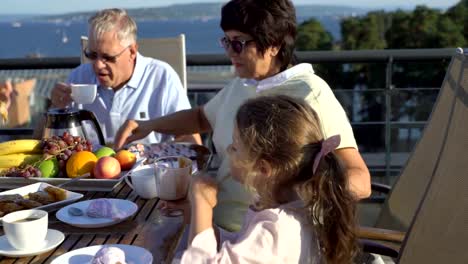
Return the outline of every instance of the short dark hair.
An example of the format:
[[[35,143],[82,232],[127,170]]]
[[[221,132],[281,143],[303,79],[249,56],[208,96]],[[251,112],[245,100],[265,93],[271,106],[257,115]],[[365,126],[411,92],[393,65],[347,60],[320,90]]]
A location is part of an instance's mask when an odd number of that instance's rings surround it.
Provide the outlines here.
[[[285,70],[288,66],[295,63],[294,54],[294,49],[297,32],[297,27],[295,10],[294,6],[290,0],[231,0],[222,7],[220,25],[223,31],[236,30],[251,35],[255,42],[258,50],[263,54],[270,47],[279,47],[278,59],[281,65],[281,70]]]

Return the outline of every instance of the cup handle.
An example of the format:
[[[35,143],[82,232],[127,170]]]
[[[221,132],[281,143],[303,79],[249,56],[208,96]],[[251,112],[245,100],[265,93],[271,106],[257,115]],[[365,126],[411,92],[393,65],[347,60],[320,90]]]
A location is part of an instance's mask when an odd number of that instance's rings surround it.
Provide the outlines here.
[[[160,191],[160,175],[157,175],[161,173],[160,172],[157,168],[156,170],[156,165],[154,171],[155,183],[156,187],[156,191],[159,197]]]
[[[130,173],[125,176],[125,181],[127,184],[128,185],[129,185],[131,189],[135,190],[134,186],[132,184],[128,178],[132,175]]]

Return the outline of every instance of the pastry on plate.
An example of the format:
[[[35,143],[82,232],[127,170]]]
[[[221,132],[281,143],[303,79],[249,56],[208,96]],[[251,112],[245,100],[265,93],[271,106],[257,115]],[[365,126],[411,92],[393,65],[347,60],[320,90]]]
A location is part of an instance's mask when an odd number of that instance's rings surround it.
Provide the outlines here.
[[[93,258],[91,262],[91,264],[126,264],[125,255],[124,251],[119,248],[110,246],[108,247],[104,247],[99,250]]]

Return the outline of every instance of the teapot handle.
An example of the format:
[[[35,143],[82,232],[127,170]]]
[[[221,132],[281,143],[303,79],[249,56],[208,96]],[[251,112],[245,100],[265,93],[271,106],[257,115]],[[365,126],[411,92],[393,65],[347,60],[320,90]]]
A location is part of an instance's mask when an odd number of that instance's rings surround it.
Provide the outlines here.
[[[104,146],[105,144],[105,140],[100,126],[95,116],[92,112],[85,110],[81,110],[80,109],[79,114],[80,121],[87,120],[91,120],[94,125],[95,126],[99,141],[100,145]]]

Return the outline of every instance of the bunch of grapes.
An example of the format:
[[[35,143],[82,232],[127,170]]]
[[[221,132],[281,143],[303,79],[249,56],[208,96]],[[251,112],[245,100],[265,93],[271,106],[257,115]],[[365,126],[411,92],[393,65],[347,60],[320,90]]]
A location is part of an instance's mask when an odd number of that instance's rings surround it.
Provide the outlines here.
[[[50,138],[46,138],[42,140],[43,156],[44,160],[56,157],[58,161],[59,169],[59,173],[58,177],[63,177],[65,174],[65,167],[67,161],[73,153],[81,151],[92,151],[92,143],[89,141],[79,136],[72,136],[69,132],[64,132],[62,136],[53,136]]]
[[[2,172],[2,176],[9,177],[22,177],[26,178],[35,177],[41,177],[42,175],[41,171],[37,168],[32,165],[25,165],[27,166],[17,167],[12,167]]]
[[[26,178],[35,177],[41,177],[42,173],[37,167],[41,162],[55,157],[58,162],[59,172],[58,177],[66,177],[66,163],[67,161],[73,153],[81,151],[92,151],[92,143],[89,141],[79,136],[72,136],[69,132],[64,132],[62,136],[54,136],[50,138],[46,138],[42,140],[42,144],[43,156],[40,160],[33,164],[22,165],[17,167],[13,167],[1,172],[0,176],[13,177],[22,177]]]

